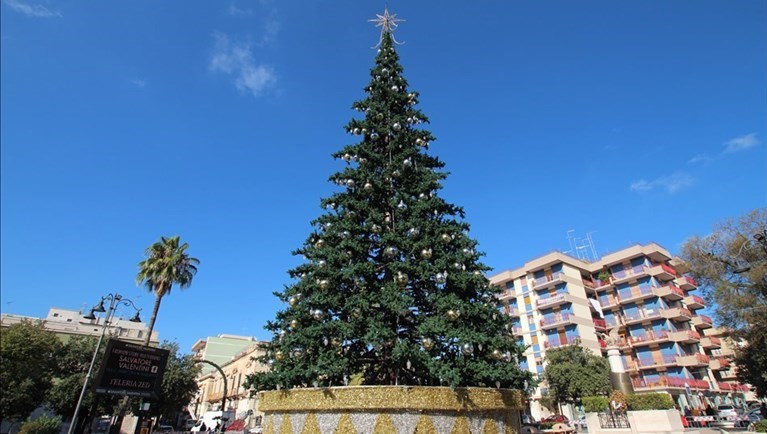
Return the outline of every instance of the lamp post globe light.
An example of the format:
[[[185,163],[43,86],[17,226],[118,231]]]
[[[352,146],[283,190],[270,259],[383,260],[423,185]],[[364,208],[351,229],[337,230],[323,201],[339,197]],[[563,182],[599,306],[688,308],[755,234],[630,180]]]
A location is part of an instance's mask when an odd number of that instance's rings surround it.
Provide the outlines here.
[[[112,318],[117,307],[121,305],[132,307],[136,312],[134,316],[128,321],[133,322],[141,322],[140,316],[139,316],[141,309],[136,306],[133,301],[123,298],[119,293],[109,294],[102,297],[99,303],[92,308],[89,314],[83,316],[84,319],[92,320],[97,319],[96,313],[106,313],[101,331],[81,390],[67,434],[73,434],[75,428],[77,424],[78,415],[82,404],[83,399],[93,373],[93,369],[108,326]],[[105,310],[104,301],[109,300],[109,306]]]

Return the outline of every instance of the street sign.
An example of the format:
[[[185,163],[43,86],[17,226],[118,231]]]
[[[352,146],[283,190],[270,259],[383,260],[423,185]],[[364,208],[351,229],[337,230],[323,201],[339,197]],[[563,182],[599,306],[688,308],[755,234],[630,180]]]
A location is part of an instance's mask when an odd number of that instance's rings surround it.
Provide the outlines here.
[[[153,398],[159,394],[166,365],[169,351],[164,349],[143,346],[114,339],[110,339],[108,343],[95,386],[95,393]]]

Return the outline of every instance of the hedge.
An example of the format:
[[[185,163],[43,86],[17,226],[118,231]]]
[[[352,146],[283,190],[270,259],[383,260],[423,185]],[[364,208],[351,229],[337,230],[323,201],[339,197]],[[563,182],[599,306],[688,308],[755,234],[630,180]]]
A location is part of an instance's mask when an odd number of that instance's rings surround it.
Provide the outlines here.
[[[61,427],[61,418],[57,416],[53,417],[44,414],[33,420],[29,419],[20,426],[19,434],[59,434]]]
[[[754,423],[754,427],[756,432],[762,432],[767,433],[767,419],[764,419]]]
[[[609,398],[602,396],[590,396],[581,398],[581,401],[584,407],[584,411],[588,413],[591,412],[604,412],[608,411],[609,403]]]
[[[674,408],[674,403],[672,399],[668,394],[662,393],[648,393],[646,394],[639,394],[629,395],[627,398],[628,409],[632,411],[651,410],[665,410]]]

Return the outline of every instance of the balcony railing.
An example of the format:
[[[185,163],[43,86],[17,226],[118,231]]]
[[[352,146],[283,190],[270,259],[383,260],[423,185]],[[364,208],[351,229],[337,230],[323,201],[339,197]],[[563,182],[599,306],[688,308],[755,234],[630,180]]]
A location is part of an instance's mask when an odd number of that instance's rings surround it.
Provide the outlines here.
[[[595,328],[606,329],[607,327],[606,322],[604,319],[600,319],[594,318],[592,320],[595,327]]]
[[[731,363],[727,358],[719,357],[718,358],[714,358],[710,361],[709,365],[712,370],[724,370],[729,368],[731,364]]]
[[[668,338],[668,333],[662,330],[660,331],[650,331],[643,334],[630,336],[628,339],[633,345],[643,345],[648,344],[655,341],[664,340]]]
[[[544,318],[540,320],[540,327],[544,328],[559,324],[570,323],[571,315],[567,313],[562,313],[560,314],[556,314],[549,317]]]
[[[700,297],[695,295],[690,295],[692,296],[686,296],[684,299],[685,304],[688,308],[693,309],[699,309],[705,307],[705,303],[704,299]]]
[[[541,308],[565,302],[567,301],[566,294],[559,294],[554,296],[543,298],[539,298],[536,302],[536,307],[540,309]]]
[[[640,298],[654,295],[653,288],[647,285],[638,287],[632,288],[622,290],[618,293],[621,303],[625,303]]]
[[[515,335],[521,335],[523,332],[521,327],[519,326],[512,326],[512,334]]]
[[[693,330],[680,330],[682,331],[671,332],[669,335],[670,339],[676,342],[684,342],[689,343],[701,340],[701,335],[697,332]]]
[[[692,316],[691,310],[684,308],[680,308],[671,308],[661,311],[661,315],[666,318],[679,321],[689,321]]]
[[[594,284],[597,290],[599,290],[608,287],[612,285],[611,279],[608,279],[610,278],[602,280],[598,279],[594,279]]]
[[[553,282],[560,281],[564,276],[564,272],[555,272],[549,276],[545,276],[532,280],[532,287],[535,288],[540,287]]]
[[[697,315],[694,317],[692,317],[693,324],[697,327],[702,328],[709,328],[713,326],[713,322],[711,318],[709,316],[705,315]]]
[[[689,290],[697,288],[697,283],[692,277],[688,276],[681,276],[676,279],[676,281],[680,287],[686,290]]]
[[[721,339],[717,337],[711,336],[706,336],[701,339],[701,345],[705,348],[720,348],[721,346]]]
[[[679,300],[685,297],[684,291],[672,285],[667,285],[660,287],[655,287],[653,290],[657,296],[667,298],[671,300]]]
[[[582,282],[585,287],[592,289],[596,289],[597,286],[596,285],[594,282],[594,281],[587,279],[582,279]]]
[[[701,354],[694,354],[692,355],[682,355],[676,356],[677,360],[677,364],[684,366],[701,366],[709,364],[709,357],[705,355]]]
[[[677,388],[682,389],[688,386],[692,389],[701,389],[706,390],[710,388],[709,383],[702,380],[684,378],[678,377],[662,376],[652,380],[641,378],[633,378],[632,381],[634,388]]]
[[[643,320],[659,318],[660,316],[660,311],[656,309],[649,309],[647,310],[639,310],[633,313],[629,314],[625,314],[623,318],[624,324],[627,324]]]
[[[672,355],[667,355],[659,354],[654,356],[646,357],[642,357],[638,358],[637,363],[639,366],[645,368],[677,364],[676,356]]]
[[[555,348],[563,346],[572,345],[577,343],[579,339],[575,338],[570,338],[568,339],[563,339],[565,340],[560,339],[548,341],[550,340],[548,340],[544,342],[544,348]]]
[[[602,308],[604,309],[619,304],[618,300],[615,296],[609,295],[603,295],[599,297],[599,302]]]
[[[638,265],[631,268],[615,272],[612,275],[612,283],[617,284],[635,277],[646,274],[647,269],[643,265]]]

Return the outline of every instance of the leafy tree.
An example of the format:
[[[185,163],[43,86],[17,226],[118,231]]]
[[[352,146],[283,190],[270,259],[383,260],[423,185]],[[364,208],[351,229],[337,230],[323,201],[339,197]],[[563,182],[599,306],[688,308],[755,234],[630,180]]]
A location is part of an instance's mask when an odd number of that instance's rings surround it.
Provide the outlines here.
[[[154,293],[156,298],[151,317],[148,326],[148,331],[145,339],[144,346],[149,343],[161,302],[164,296],[170,294],[172,288],[175,283],[182,289],[188,288],[191,284],[200,261],[196,258],[189,256],[186,251],[189,247],[188,243],[180,244],[180,236],[176,236],[168,238],[163,237],[157,242],[151,245],[145,252],[147,258],[139,263],[139,270],[136,280],[139,285],[144,285],[149,291]]]
[[[195,362],[191,354],[179,354],[179,343],[165,341],[159,346],[170,351],[163,379],[161,393],[158,399],[150,408],[150,415],[155,416],[169,416],[179,411],[192,400],[198,388],[196,378],[200,371],[200,365]]]
[[[57,369],[58,355],[61,349],[61,343],[54,333],[46,330],[41,322],[23,321],[4,329],[0,335],[0,384],[2,388],[0,395],[0,421],[7,420],[20,420],[25,418],[36,408],[44,402],[47,390],[51,387],[52,381]]]
[[[682,255],[689,268],[689,274],[697,280],[703,295],[714,308],[718,321],[735,341],[744,342],[744,346],[736,346],[736,360],[739,380],[754,385],[759,396],[767,396],[767,356],[764,350],[767,339],[767,208],[761,208],[735,219],[730,219],[717,224],[709,235],[692,237],[683,245]]]
[[[74,412],[97,342],[98,337],[86,336],[73,336],[64,343],[59,357],[58,367],[53,385],[48,392],[46,402],[58,415],[69,416]],[[96,414],[112,414],[116,403],[116,398],[112,396],[100,395],[97,400],[98,407],[93,410],[94,396],[90,387],[86,391],[81,408],[84,413],[90,409]],[[102,362],[106,346],[106,341],[101,347],[94,366],[94,376]],[[89,417],[82,417],[81,422],[84,422],[94,415],[90,413]]]
[[[247,385],[257,390],[288,387],[345,385],[358,374],[366,385],[433,385],[511,387],[522,389],[531,376],[517,367],[522,351],[510,334],[510,318],[498,312],[497,299],[501,289],[491,286],[482,273],[489,268],[481,263],[476,241],[469,237],[463,209],[444,200],[438,194],[446,175],[443,162],[425,151],[435,137],[419,125],[428,119],[416,106],[418,94],[409,90],[390,32],[384,30],[365,98],[352,104],[364,116],[351,120],[345,129],[359,140],[332,155],[349,165],[329,178],[343,188],[321,202],[327,211],[311,223],[315,228],[295,254],[309,260],[288,272],[295,281],[275,295],[288,305],[265,327],[275,335],[260,361],[274,365],[270,371],[249,376]]]
[[[544,372],[544,377],[553,398],[559,403],[577,400],[584,396],[602,395],[607,393],[611,390],[609,374],[610,372],[608,360],[578,345],[570,345],[547,351],[545,359],[547,363]]]

